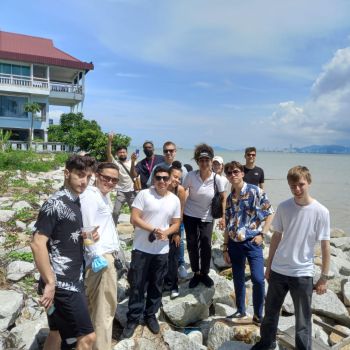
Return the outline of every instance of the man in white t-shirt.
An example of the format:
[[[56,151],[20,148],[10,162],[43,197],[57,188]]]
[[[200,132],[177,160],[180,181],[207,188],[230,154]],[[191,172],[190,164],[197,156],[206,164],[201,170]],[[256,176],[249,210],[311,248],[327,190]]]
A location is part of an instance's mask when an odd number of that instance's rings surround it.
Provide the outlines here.
[[[89,246],[86,247],[85,257],[86,265],[85,288],[90,316],[96,333],[96,342],[93,348],[95,350],[100,350],[111,349],[112,345],[112,334],[113,322],[117,305],[117,274],[114,264],[115,254],[120,249],[118,237],[112,216],[110,202],[108,195],[115,187],[118,181],[118,167],[113,163],[100,163],[96,172],[96,186],[89,186],[86,190],[80,197],[83,222],[84,227],[98,226],[98,231],[100,235],[100,239],[93,245],[93,249],[98,256],[102,256],[108,264],[108,266],[98,271],[91,266],[92,261],[92,257],[89,253]]]
[[[130,267],[128,276],[130,285],[127,319],[127,325],[123,331],[122,338],[128,338],[132,336],[142,317],[142,313],[146,325],[155,334],[159,333],[159,325],[155,315],[158,311],[161,304],[163,280],[167,270],[167,266],[169,247],[169,243],[168,236],[178,231],[181,219],[181,209],[179,197],[167,190],[170,180],[169,170],[162,167],[157,167],[154,174],[154,186],[138,193],[132,205],[131,222],[135,227],[133,248]],[[147,283],[146,300],[146,305],[144,301],[145,287]]]
[[[276,343],[276,336],[280,310],[287,292],[290,291],[293,300],[296,321],[295,332],[296,349],[303,350],[312,350],[312,338],[311,303],[313,288],[318,295],[326,293],[330,258],[330,226],[329,211],[309,194],[309,187],[311,183],[311,174],[306,166],[295,166],[289,170],[287,178],[293,197],[281,203],[278,207],[272,223],[273,235],[271,241],[268,261],[265,276],[269,283],[265,307],[265,315],[261,327],[261,340],[251,348],[255,350],[262,350],[275,349]],[[314,264],[314,247],[318,241],[321,241],[322,260],[321,275],[317,282],[313,286]]]
[[[113,211],[113,218],[115,225],[117,225],[120,212],[121,208],[125,202],[127,203],[131,211],[131,206],[136,196],[136,193],[134,189],[134,183],[133,178],[131,174],[131,160],[127,158],[127,147],[123,146],[117,147],[116,152],[117,160],[112,154],[112,142],[114,137],[114,133],[109,133],[108,137],[107,152],[107,158],[108,162],[114,163],[118,166],[119,170],[119,181],[117,187],[117,195],[114,206]]]

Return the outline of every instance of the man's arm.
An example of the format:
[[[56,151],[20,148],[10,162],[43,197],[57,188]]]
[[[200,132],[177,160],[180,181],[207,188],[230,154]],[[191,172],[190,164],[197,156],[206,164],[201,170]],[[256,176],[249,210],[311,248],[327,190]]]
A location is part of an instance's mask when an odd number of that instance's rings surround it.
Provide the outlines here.
[[[113,133],[109,133],[108,136],[107,148],[106,153],[107,158],[108,162],[112,162],[113,161],[112,148],[112,143],[114,136],[114,134]]]
[[[156,232],[157,238],[160,239],[165,240],[163,239],[168,239],[168,236],[175,233],[179,231],[179,229],[181,222],[181,218],[173,218],[171,221],[169,228],[168,228],[165,230],[157,229]]]
[[[322,240],[321,243],[322,258],[322,262],[321,275],[315,286],[316,293],[319,294],[324,294],[327,290],[327,277],[329,272],[330,260],[330,241],[328,240]]]
[[[259,187],[262,189],[264,189],[264,183],[259,183]]]
[[[137,208],[133,207],[131,212],[130,223],[135,226],[140,228],[146,231],[151,232],[156,228],[142,219],[142,210],[141,210]]]
[[[47,246],[48,237],[43,234],[39,232],[36,232],[33,237],[30,245],[32,250],[36,266],[45,284],[45,288],[42,296],[40,300],[41,303],[47,310],[52,304],[55,292],[55,276],[52,270],[48,253]]]
[[[266,270],[265,274],[265,278],[268,280],[269,280],[271,269],[272,262],[276,251],[280,242],[282,238],[282,233],[275,231],[274,231],[270,244],[269,253]]]

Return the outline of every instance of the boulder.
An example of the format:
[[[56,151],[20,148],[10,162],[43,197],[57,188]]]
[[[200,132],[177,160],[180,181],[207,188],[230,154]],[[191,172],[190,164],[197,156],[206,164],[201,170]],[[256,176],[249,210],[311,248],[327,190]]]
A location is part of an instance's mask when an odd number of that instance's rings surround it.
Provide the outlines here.
[[[329,337],[329,341],[332,346],[337,344],[341,341],[342,341],[344,337],[343,337],[338,334],[334,332],[332,332]],[[336,325],[333,327],[349,336],[350,334],[350,329],[346,327],[340,325]],[[342,350],[348,350],[350,349],[350,345],[346,345],[348,346],[342,347]]]
[[[224,261],[222,249],[215,248],[213,249],[212,250],[212,257],[214,265],[219,269],[223,269],[231,267],[232,266]]]
[[[229,280],[222,276],[220,276],[215,273],[211,272],[210,275],[214,282],[215,292],[213,297],[213,301],[214,305],[218,303],[225,304],[234,308],[236,307],[236,301],[234,289],[233,284],[233,282]]]
[[[340,249],[344,251],[346,251],[350,250],[350,237],[342,237],[338,238],[333,238],[330,240],[330,244],[335,247]]]
[[[190,332],[187,335],[188,338],[198,344],[203,345],[203,334],[198,330],[194,330]]]
[[[345,306],[350,306],[350,281],[348,281],[342,285],[343,303],[344,301]]]
[[[0,306],[1,304],[0,313],[0,331],[6,330],[9,326],[13,325],[16,319],[20,313],[23,303],[23,295],[15,291],[9,290],[0,290]]]
[[[15,225],[16,223],[16,227],[21,231],[22,231],[26,230],[26,224],[23,222],[19,220],[16,220]]]
[[[163,305],[163,311],[173,324],[177,326],[184,327],[190,324],[206,318],[209,316],[209,307],[215,292],[214,288],[206,288],[201,283],[198,287],[191,289],[181,286],[180,291],[180,296],[172,301],[169,296],[163,297],[162,301]]]
[[[24,209],[30,209],[32,208],[30,204],[28,202],[24,201],[18,201],[20,202],[16,202],[12,205],[12,209],[16,211],[16,212]]]
[[[231,349],[240,350],[247,350],[251,349],[252,345],[251,344],[247,344],[237,341],[226,341],[217,349],[220,350],[233,350]]]
[[[123,300],[127,298],[128,296],[129,284],[126,278],[122,277],[124,278],[119,278],[117,282],[117,294],[118,302]]]
[[[227,341],[234,340],[234,330],[231,323],[229,323],[229,321],[214,320],[211,324],[210,328],[209,329],[207,345],[209,350],[215,350],[219,349],[222,344]]]
[[[226,317],[233,314],[236,310],[236,309],[228,305],[220,303],[216,303],[215,306],[215,315],[217,316],[221,316]]]
[[[334,292],[328,289],[326,293],[321,295],[314,293],[312,300],[312,312],[321,315],[328,317],[339,322],[344,325],[350,326],[350,319],[349,314],[346,308]]]
[[[337,238],[344,237],[346,236],[345,232],[341,229],[337,228],[332,228],[330,231],[330,237],[333,238]]]
[[[202,350],[207,349],[206,347],[196,341],[192,340],[191,337],[185,335],[185,334],[174,331],[173,331],[169,329],[164,332],[163,337],[165,344],[168,345],[170,350],[184,350],[182,349],[191,350]],[[190,332],[193,333],[195,332]]]
[[[35,268],[34,264],[29,262],[21,261],[17,260],[19,261],[14,261],[9,264],[7,268],[7,279],[13,281],[18,281],[35,270]]]
[[[15,215],[15,211],[13,210],[0,210],[0,222],[4,222],[3,223],[7,222]]]
[[[290,314],[294,314],[295,310],[294,311],[294,306],[292,298],[290,294],[290,292],[288,292],[285,298],[282,306],[282,310],[287,313]]]

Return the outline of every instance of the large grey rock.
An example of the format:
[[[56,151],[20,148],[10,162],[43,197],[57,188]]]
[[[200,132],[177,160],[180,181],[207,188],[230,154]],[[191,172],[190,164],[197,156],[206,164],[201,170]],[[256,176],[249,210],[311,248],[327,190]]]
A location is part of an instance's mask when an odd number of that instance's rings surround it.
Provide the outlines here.
[[[233,350],[231,349],[238,350],[247,350],[251,349],[252,345],[250,344],[246,344],[242,342],[236,341],[226,341],[216,350]]]
[[[214,265],[219,269],[223,269],[228,268],[232,265],[226,263],[224,260],[222,250],[217,248],[213,248],[215,249],[212,249],[212,257]]]
[[[203,335],[200,331],[196,330],[193,330],[187,334],[187,337],[191,340],[201,345],[203,345]]]
[[[5,290],[0,290],[0,331],[6,330],[9,326],[13,325],[15,321],[21,310],[23,303],[23,295],[15,291]]]
[[[172,301],[169,296],[162,298],[163,306],[163,310],[166,315],[171,321],[174,324],[181,327],[184,327],[191,323],[193,323],[206,318],[209,316],[209,307],[212,301],[214,294],[214,288],[207,288],[201,285],[193,289],[190,289],[186,286],[180,288],[180,296]]]
[[[135,348],[135,341],[132,337],[131,339],[125,339],[118,342],[118,344],[113,347],[113,350],[134,350]]]
[[[330,231],[330,237],[333,238],[337,238],[344,237],[346,236],[345,232],[341,229],[337,228],[332,228]]]
[[[13,261],[8,265],[7,270],[7,279],[13,281],[18,281],[35,270],[35,267],[33,263],[22,261]]]
[[[41,317],[35,320],[26,320],[22,323],[19,324],[11,330],[11,333],[14,334],[17,340],[17,344],[18,348],[25,350],[40,350],[40,344],[44,338],[48,335],[49,331],[46,314],[43,312]]]
[[[15,215],[15,211],[13,210],[0,210],[0,222],[4,222],[3,223],[7,222]]]
[[[191,350],[203,350],[207,349],[206,347],[191,339],[187,336],[185,334],[170,330],[168,330],[164,332],[163,336],[164,342],[168,345],[170,350],[184,350],[182,349]]]
[[[119,215],[118,222],[121,223],[130,223],[130,214],[123,214],[123,213]]]
[[[344,251],[350,250],[350,237],[341,237],[339,238],[332,238],[330,241],[330,243],[331,245],[341,249]]]
[[[15,223],[17,228],[22,231],[26,230],[26,224],[23,222],[19,220],[15,220],[17,221]]]
[[[346,281],[348,282],[344,283],[342,287],[343,301],[346,306],[350,306],[350,281]]]
[[[130,287],[128,282],[126,278],[119,278],[117,282],[117,295],[118,301],[121,301],[127,298],[128,294],[129,287]]]
[[[342,324],[350,326],[350,319],[349,314],[346,308],[342,302],[338,298],[336,294],[332,291],[328,289],[326,293],[321,295],[314,293],[312,300],[312,311],[317,314],[325,316],[337,321]]]
[[[332,256],[331,261],[331,265],[333,266],[335,265],[338,275],[335,276],[338,277],[339,275],[340,274],[344,276],[350,276],[350,262],[348,259],[338,256]],[[331,266],[331,270],[334,271],[332,267]]]
[[[214,282],[215,292],[213,297],[213,301],[214,305],[218,303],[225,304],[235,308],[236,306],[236,302],[234,290],[233,283],[232,281],[228,280],[224,277],[211,272],[210,275]]]
[[[14,203],[12,207],[13,210],[18,211],[22,210],[23,209],[30,209],[32,208],[30,204],[28,202],[24,201],[21,201]]]
[[[282,306],[282,310],[290,314],[294,314],[295,310],[294,311],[294,306],[292,298],[290,294],[290,292],[288,292],[285,298]]]
[[[213,321],[209,330],[207,345],[209,350],[215,350],[219,348],[223,343],[227,341],[234,340],[234,330],[232,326],[226,322],[220,321]]]
[[[232,307],[228,305],[219,303],[216,303],[215,306],[215,315],[217,316],[221,316],[226,317],[233,314],[236,310]]]

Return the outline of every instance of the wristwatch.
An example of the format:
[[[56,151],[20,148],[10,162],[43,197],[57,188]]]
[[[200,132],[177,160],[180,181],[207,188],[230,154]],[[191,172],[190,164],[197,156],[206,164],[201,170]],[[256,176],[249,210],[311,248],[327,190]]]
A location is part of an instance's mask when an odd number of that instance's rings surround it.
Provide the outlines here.
[[[322,280],[327,281],[333,278],[331,277],[333,276],[323,273],[321,273],[320,278]]]

